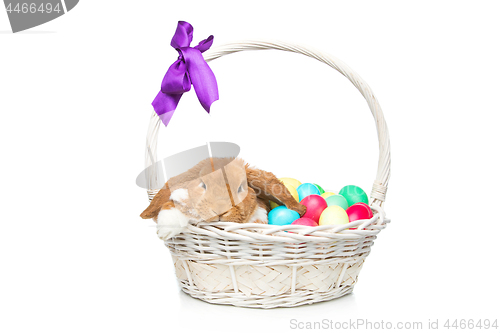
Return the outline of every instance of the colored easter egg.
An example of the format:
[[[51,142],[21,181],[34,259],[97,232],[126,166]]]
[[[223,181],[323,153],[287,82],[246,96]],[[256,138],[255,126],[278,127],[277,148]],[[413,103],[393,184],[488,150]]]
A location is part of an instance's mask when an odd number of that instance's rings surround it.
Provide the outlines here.
[[[325,192],[323,188],[317,184],[313,183],[318,189],[320,191],[320,195],[324,193]]]
[[[342,188],[339,193],[341,195],[346,199],[349,207],[356,203],[361,202],[368,204],[368,197],[366,193],[359,187],[354,185],[347,185]]]
[[[296,189],[290,184],[285,182],[283,183],[290,193],[294,199],[298,202],[299,202],[299,197]],[[271,208],[273,209],[279,206],[278,204],[272,201],[270,201]]]
[[[283,177],[284,178],[279,178],[280,181],[284,183],[288,183],[289,184],[295,188],[298,188],[302,183],[299,181],[293,178]]]
[[[292,223],[296,220],[300,218],[300,214],[295,211],[289,209],[284,206],[278,206],[270,211],[268,215],[268,224],[273,225],[277,225],[281,226],[284,225],[288,225]]]
[[[297,189],[297,190],[299,197],[299,201],[310,195],[320,195],[320,191],[319,190],[314,184],[310,183],[303,183],[305,184],[301,184]]]
[[[332,192],[327,191],[327,192],[322,193],[321,196],[326,199],[327,198],[330,196],[335,195],[337,194]]]
[[[319,225],[340,225],[349,223],[349,219],[347,213],[342,207],[334,205],[336,206],[331,206],[326,208],[321,215],[321,216],[319,220]]]
[[[341,195],[334,195],[330,196],[325,199],[328,206],[334,206],[334,205],[342,207],[344,210],[348,209],[348,204],[346,199]]]
[[[315,221],[309,218],[308,218],[303,217],[296,220],[292,223],[292,225],[296,225],[313,226],[318,226],[318,223]]]
[[[312,219],[313,220],[317,222],[318,222],[322,212],[328,206],[325,200],[325,199],[318,195],[313,194],[307,196],[299,202],[307,208],[306,212],[303,216],[303,217]]]
[[[370,219],[373,217],[373,213],[369,206],[367,204],[359,202],[361,203],[352,204],[346,211],[347,214],[350,222],[358,220]]]

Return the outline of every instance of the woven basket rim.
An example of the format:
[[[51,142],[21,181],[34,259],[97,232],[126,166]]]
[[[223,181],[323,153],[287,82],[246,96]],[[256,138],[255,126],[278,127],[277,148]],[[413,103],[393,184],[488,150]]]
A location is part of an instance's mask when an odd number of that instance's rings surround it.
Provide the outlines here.
[[[223,238],[227,240],[255,241],[292,242],[328,242],[334,240],[355,240],[377,235],[390,221],[385,215],[380,206],[371,205],[376,212],[371,219],[359,220],[340,225],[309,226],[295,225],[286,225],[280,226],[267,224],[253,223],[219,222],[200,222],[195,225],[190,224],[183,233],[188,233],[206,237]],[[349,228],[358,228],[353,231]]]

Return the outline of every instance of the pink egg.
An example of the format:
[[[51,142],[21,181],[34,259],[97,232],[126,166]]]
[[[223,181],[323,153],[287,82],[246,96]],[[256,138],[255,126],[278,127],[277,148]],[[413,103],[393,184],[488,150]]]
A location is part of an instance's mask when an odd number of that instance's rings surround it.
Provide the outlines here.
[[[315,194],[304,197],[300,203],[305,206],[306,206],[307,210],[303,217],[304,218],[309,218],[317,222],[318,222],[322,212],[328,206],[325,199],[319,195],[313,195]]]
[[[349,218],[349,222],[358,221],[356,220],[370,219],[373,217],[373,213],[368,205],[364,203],[359,202],[354,204],[347,209],[346,212]]]
[[[306,217],[303,217],[296,220],[292,223],[292,225],[296,225],[313,226],[318,226],[318,223],[315,221],[311,219]]]

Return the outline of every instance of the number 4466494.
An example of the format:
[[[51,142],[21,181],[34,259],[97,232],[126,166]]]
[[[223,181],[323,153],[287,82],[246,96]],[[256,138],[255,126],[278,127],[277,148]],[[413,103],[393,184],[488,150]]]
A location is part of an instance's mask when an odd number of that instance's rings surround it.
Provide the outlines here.
[[[475,321],[474,319],[466,320],[464,319],[460,320],[456,319],[452,321],[448,319],[445,323],[444,326],[448,329],[489,329],[491,328],[498,329],[498,327],[497,320],[491,321],[488,319],[481,320]]]
[[[60,13],[61,10],[58,2],[54,7],[51,3],[43,3],[39,4],[31,3],[21,3],[23,4],[18,3],[13,7],[11,3],[9,3],[6,8],[7,12],[10,13],[14,12],[19,13],[51,13],[53,12]]]

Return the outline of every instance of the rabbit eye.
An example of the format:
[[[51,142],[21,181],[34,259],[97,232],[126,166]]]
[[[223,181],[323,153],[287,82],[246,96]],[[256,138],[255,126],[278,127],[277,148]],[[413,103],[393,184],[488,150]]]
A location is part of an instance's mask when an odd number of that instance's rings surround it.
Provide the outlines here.
[[[244,184],[241,184],[238,189],[238,193],[240,193],[244,191]]]
[[[207,188],[206,184],[202,181],[201,182],[199,186],[206,190]]]

